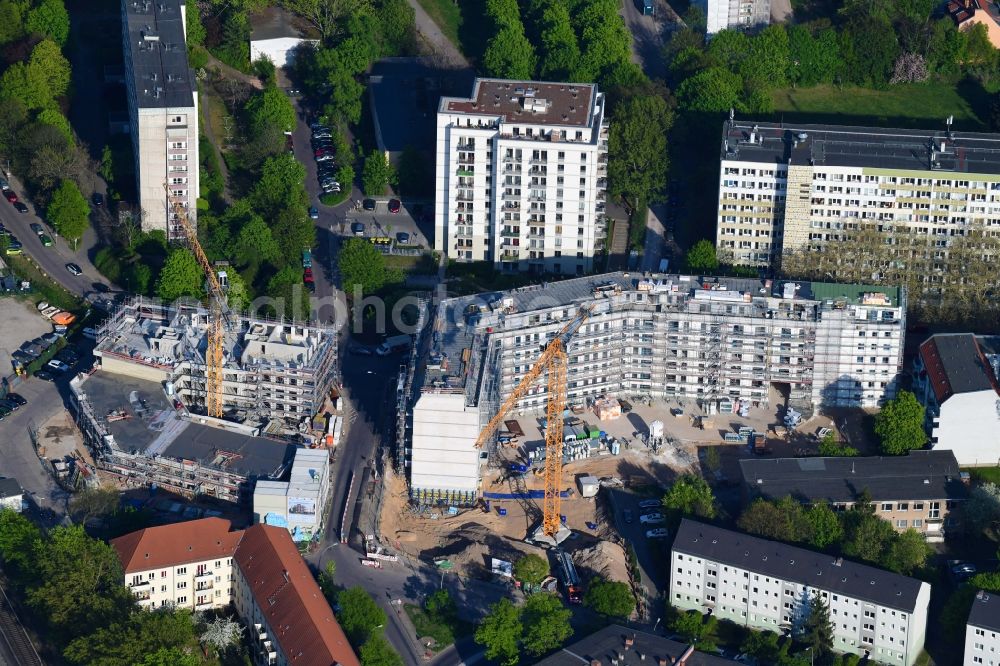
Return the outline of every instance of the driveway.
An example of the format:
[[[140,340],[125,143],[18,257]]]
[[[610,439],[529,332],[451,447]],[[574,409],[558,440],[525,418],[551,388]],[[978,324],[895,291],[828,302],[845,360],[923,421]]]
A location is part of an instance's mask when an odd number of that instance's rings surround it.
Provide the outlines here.
[[[668,70],[662,54],[665,18],[675,15],[664,0],[658,0],[656,16],[644,16],[634,0],[622,0],[621,15],[625,22],[626,27],[632,36],[632,60],[641,66],[644,72],[651,78],[664,79]]]

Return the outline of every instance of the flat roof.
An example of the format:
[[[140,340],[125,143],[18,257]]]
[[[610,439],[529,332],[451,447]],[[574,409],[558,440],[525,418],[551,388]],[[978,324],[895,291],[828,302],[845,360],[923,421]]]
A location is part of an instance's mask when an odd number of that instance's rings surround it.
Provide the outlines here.
[[[806,586],[817,588],[906,612],[914,612],[923,582],[916,579],[837,557],[691,520],[683,519],[671,550]]]
[[[246,476],[271,477],[281,473],[290,461],[296,445],[219,429],[182,419],[168,400],[160,383],[98,370],[79,385],[96,417],[103,420],[119,447],[124,450],[211,463],[222,455],[216,465]],[[122,415],[128,415],[125,419],[108,421]]]
[[[1000,632],[1000,595],[990,592],[980,590],[974,599],[970,612],[967,624],[992,631]]]
[[[124,28],[129,47],[126,58],[130,57],[135,97],[140,108],[182,108],[195,106],[192,90],[193,78],[188,64],[186,42],[181,12],[181,0],[122,0],[124,11]]]
[[[539,662],[535,666],[590,666],[594,661],[603,664],[616,663],[620,666],[652,666],[664,658],[669,665],[675,663],[687,650],[689,645],[649,633],[614,624],[603,628],[567,646]],[[684,662],[685,666],[730,666],[737,662],[695,650]]]
[[[6,499],[20,496],[24,494],[23,490],[16,479],[10,478],[0,478],[0,499]]]
[[[942,127],[939,131],[836,125],[772,123],[734,120],[724,122],[721,155],[723,160],[776,164],[859,167],[925,171],[947,177],[948,173],[1000,174],[1000,135],[995,134],[948,131],[942,117]]]
[[[593,121],[593,109],[597,93],[596,84],[523,81],[482,78],[476,78],[471,95],[467,98],[441,98],[440,111],[500,117],[506,122],[557,125],[576,127],[590,127]]]
[[[250,38],[251,42],[282,38],[318,39],[321,35],[311,24],[292,13],[280,7],[268,7],[250,16],[251,34]]]
[[[750,490],[764,497],[775,499],[790,496],[800,501],[817,502],[855,502],[865,490],[876,501],[962,499],[966,497],[967,491],[960,478],[960,470],[953,452],[949,450],[911,451],[907,456],[778,458],[774,459],[741,459],[740,465],[744,480]]]

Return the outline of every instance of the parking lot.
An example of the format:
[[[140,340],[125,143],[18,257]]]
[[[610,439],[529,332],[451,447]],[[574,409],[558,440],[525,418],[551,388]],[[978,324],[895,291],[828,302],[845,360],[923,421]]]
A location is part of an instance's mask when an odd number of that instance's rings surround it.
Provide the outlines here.
[[[429,205],[402,201],[400,211],[396,213],[389,213],[389,197],[370,200],[375,203],[374,210],[365,210],[360,202],[346,213],[345,221],[340,225],[339,233],[343,235],[359,235],[351,231],[351,224],[360,223],[364,225],[364,236],[369,238],[378,237],[386,237],[396,242],[397,234],[402,233],[410,234],[407,247],[428,250],[432,249],[432,230],[429,228],[432,224],[429,212]]]

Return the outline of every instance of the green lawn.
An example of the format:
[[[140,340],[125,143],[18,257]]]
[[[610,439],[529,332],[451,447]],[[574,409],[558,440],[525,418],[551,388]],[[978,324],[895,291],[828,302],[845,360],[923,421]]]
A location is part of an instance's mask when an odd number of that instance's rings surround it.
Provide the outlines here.
[[[969,471],[972,478],[981,483],[990,482],[1000,484],[1000,467],[982,467],[978,468],[969,468],[962,471]]]
[[[449,40],[468,58],[475,61],[481,57],[489,40],[493,36],[495,29],[491,19],[485,15],[485,3],[481,0],[417,0]]]
[[[461,50],[459,36],[459,29],[462,23],[461,9],[455,0],[418,0],[421,6],[434,21],[448,39]]]
[[[472,625],[461,620],[455,620],[449,623],[437,622],[419,606],[412,604],[405,604],[404,608],[414,627],[418,638],[422,639],[426,637],[433,638],[436,643],[432,649],[437,652],[454,643],[457,639],[472,634]]]
[[[980,130],[985,128],[981,118],[985,117],[989,102],[989,93],[980,86],[965,82],[957,84],[932,82],[930,83],[897,85],[885,90],[864,89],[851,86],[843,87],[825,85],[802,89],[783,88],[773,91],[775,115],[801,122],[818,122],[872,124],[883,126],[944,128],[944,120],[950,115],[954,115],[956,128]]]

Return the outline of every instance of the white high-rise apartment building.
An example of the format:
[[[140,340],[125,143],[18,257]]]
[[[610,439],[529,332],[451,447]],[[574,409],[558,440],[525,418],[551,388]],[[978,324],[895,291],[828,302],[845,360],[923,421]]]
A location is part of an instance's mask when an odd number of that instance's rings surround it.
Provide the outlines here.
[[[581,274],[592,271],[594,254],[606,238],[605,207],[606,199],[608,126],[605,120],[605,96],[592,84],[555,83],[476,79],[470,98],[442,97],[437,116],[435,249],[458,261],[489,261],[502,270]]]
[[[179,0],[122,0],[125,81],[128,93],[130,121],[142,230],[163,230],[170,241],[184,240],[185,234],[171,209],[178,202],[186,209],[191,223],[195,222],[197,198],[199,194],[199,127],[197,92],[193,74],[188,65],[186,42],[185,4]]]
[[[685,519],[681,524],[672,548],[669,602],[676,608],[709,613],[753,629],[780,632],[798,630],[809,614],[812,599],[819,597],[828,606],[835,652],[861,654],[878,663],[911,666],[923,650],[931,585],[916,579],[824,554]]]
[[[963,666],[1000,666],[1000,595],[980,590],[973,602],[967,623],[966,636],[964,652]]]
[[[938,273],[947,266],[947,249],[955,238],[979,229],[994,237],[1000,232],[1000,135],[860,127],[742,122],[731,119],[724,126],[721,159],[717,235],[717,247],[739,265],[767,266],[784,254],[801,249],[820,251],[864,226],[874,226],[879,232],[932,241],[935,255],[928,258],[927,274]]]
[[[770,23],[770,0],[696,0],[693,4],[701,9],[706,17],[706,34],[711,36],[725,29],[736,29],[745,30]]]

